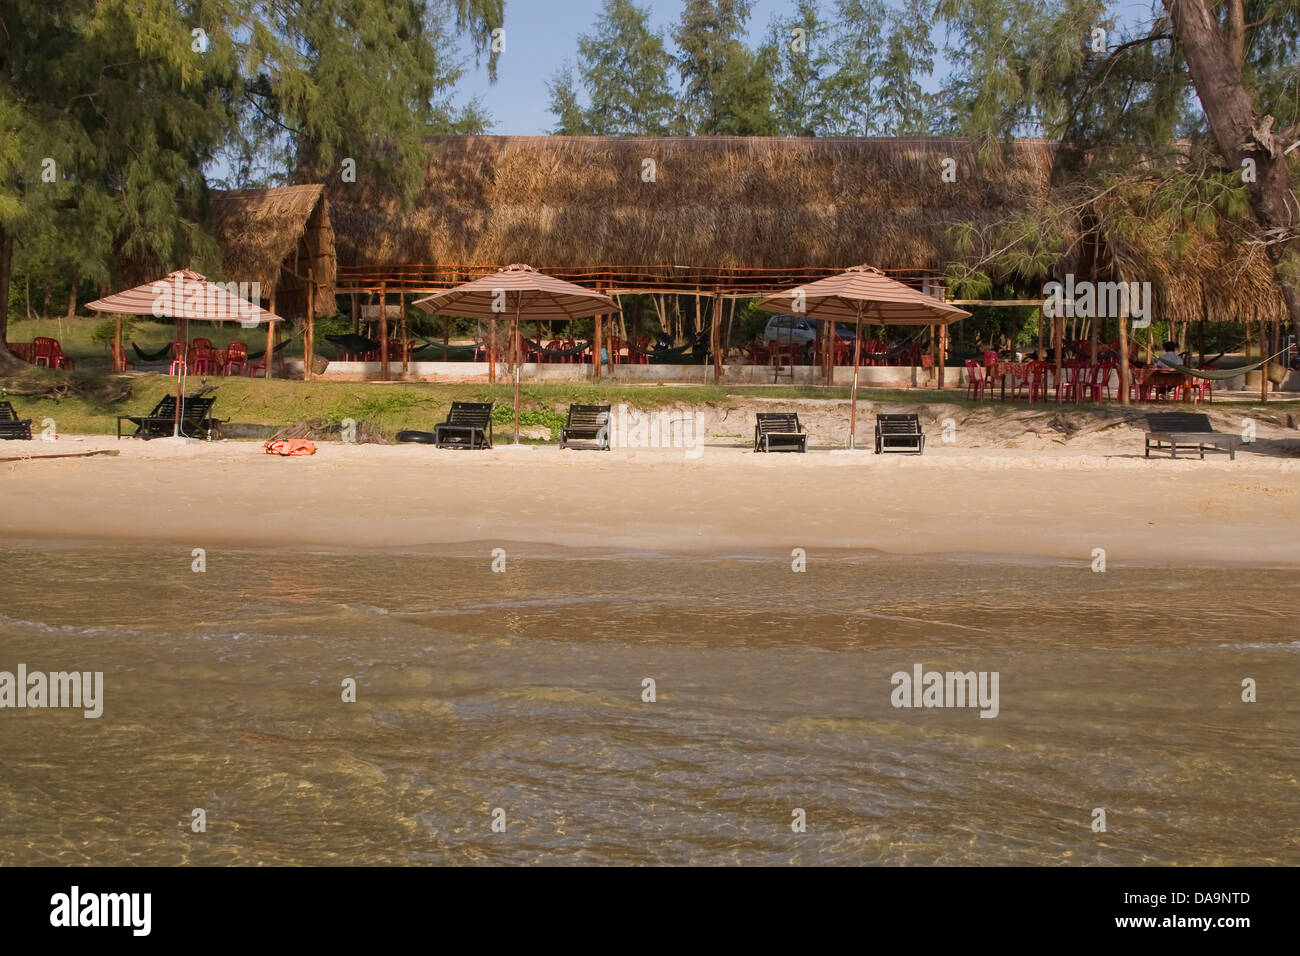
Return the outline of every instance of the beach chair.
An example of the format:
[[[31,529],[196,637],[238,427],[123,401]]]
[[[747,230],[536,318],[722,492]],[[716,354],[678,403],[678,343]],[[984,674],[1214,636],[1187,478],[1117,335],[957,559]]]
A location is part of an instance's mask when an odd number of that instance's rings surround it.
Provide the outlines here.
[[[177,402],[175,396],[170,394],[163,397],[149,414],[144,416],[117,416],[117,438],[122,438],[122,423],[126,421],[136,425],[136,432],[128,437],[138,437],[146,440],[173,435],[176,425]],[[180,435],[193,438],[202,437],[213,440],[219,437],[220,424],[226,421],[212,417],[212,408],[216,397],[184,397],[180,422]]]
[[[1158,450],[1168,447],[1172,458],[1176,458],[1179,448],[1196,450],[1203,461],[1207,447],[1228,452],[1231,459],[1235,461],[1235,451],[1241,440],[1238,436],[1215,431],[1205,414],[1181,412],[1151,413],[1147,414],[1148,430],[1145,436],[1145,457],[1149,458],[1153,446]]]
[[[922,454],[924,449],[925,437],[921,429],[918,415],[914,413],[880,414],[876,415],[875,438],[875,450],[877,454],[885,453]]]
[[[756,413],[754,452],[769,452],[784,451],[806,453],[808,434],[800,423],[796,413]]]
[[[10,401],[0,401],[0,440],[32,440],[31,425],[31,419],[19,419]]]
[[[490,449],[493,443],[492,420],[493,403],[453,402],[446,421],[435,426],[435,445],[439,448],[468,449]]]
[[[611,405],[581,405],[571,404],[568,410],[566,423],[561,432],[560,447],[566,449],[571,441],[596,442],[596,450],[610,450],[610,425]]]

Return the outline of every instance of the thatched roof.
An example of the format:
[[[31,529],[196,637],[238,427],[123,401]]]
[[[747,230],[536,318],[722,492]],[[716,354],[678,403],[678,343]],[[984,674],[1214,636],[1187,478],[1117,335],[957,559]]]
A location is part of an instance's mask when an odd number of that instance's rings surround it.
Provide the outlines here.
[[[887,139],[692,137],[655,138],[470,136],[430,138],[424,183],[412,210],[402,210],[396,198],[365,186],[329,180],[330,208],[343,267],[377,267],[376,274],[401,265],[496,267],[518,261],[569,277],[603,267],[638,265],[681,277],[681,265],[706,270],[812,268],[838,269],[865,262],[886,270],[941,273],[962,258],[955,227],[964,224],[990,230],[1026,209],[1058,209],[1052,178],[1056,143],[1028,139],[990,149],[985,141],[953,138]],[[1233,238],[1197,248],[1185,261],[1172,262],[1137,243],[1119,241],[1100,260],[1127,280],[1152,281],[1160,317],[1199,318],[1208,304],[1212,318],[1251,318],[1285,313],[1266,260]],[[1054,276],[1081,272],[1083,223],[1057,217]],[[941,179],[945,158],[956,161],[956,182]],[[1098,235],[1107,241],[1105,210],[1096,210]],[[1038,292],[1039,281],[1022,281],[1026,295]],[[644,177],[647,159],[654,161],[653,182]]]
[[[334,313],[333,299],[337,265],[333,231],[323,185],[315,184],[276,188],[213,191],[211,198],[213,230],[222,251],[224,278],[228,281],[261,283],[263,297],[276,293],[276,311],[283,315],[305,310],[305,281],[309,267],[315,284],[314,303],[317,315]]]
[[[975,142],[927,139],[792,139],[713,137],[636,138],[475,136],[431,138],[426,178],[414,209],[403,213],[393,199],[343,187],[330,187],[341,262],[347,264],[528,262],[537,266],[666,263],[726,268],[849,265],[867,262],[885,269],[943,269],[954,254],[946,226],[960,218],[990,219],[1046,190],[1053,147],[1037,140],[1018,143],[995,169],[976,172]],[[948,156],[958,161],[958,182],[942,184],[940,162]],[[643,180],[646,159],[654,160],[654,182]]]

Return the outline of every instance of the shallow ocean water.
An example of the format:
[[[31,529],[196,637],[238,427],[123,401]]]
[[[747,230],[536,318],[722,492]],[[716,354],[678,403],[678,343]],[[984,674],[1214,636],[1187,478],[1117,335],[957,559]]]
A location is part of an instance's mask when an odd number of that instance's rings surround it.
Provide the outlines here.
[[[443,553],[333,554],[208,551],[203,574],[186,548],[0,547],[0,669],[103,671],[104,716],[91,720],[72,710],[0,709],[0,864],[366,864],[399,863],[1300,864],[1300,633],[1294,572],[1128,568],[1092,573],[1087,564],[927,559],[810,550],[806,573],[792,573],[789,553],[704,554],[564,552],[507,548],[505,573],[492,572],[491,545]],[[892,673],[923,669],[999,672],[999,716],[981,719],[974,708],[894,708]],[[1257,682],[1257,703],[1241,701],[1243,678]],[[193,809],[206,811],[207,832],[191,832]],[[1092,831],[1094,807],[1106,810],[1106,833]],[[341,700],[344,679],[357,681],[356,703]],[[805,811],[807,832],[791,831],[794,809]],[[657,700],[643,701],[643,679],[654,678]],[[495,809],[504,811],[505,832],[492,831]]]

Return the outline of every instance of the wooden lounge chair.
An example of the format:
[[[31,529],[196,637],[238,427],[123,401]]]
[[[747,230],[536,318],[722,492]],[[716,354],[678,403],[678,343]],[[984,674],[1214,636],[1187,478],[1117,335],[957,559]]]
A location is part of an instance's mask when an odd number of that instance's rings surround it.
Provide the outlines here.
[[[435,426],[435,444],[437,448],[490,449],[493,443],[492,422],[493,403],[453,402],[446,421]]]
[[[0,440],[32,440],[31,425],[31,419],[19,419],[10,401],[0,401]]]
[[[903,414],[880,414],[876,415],[875,438],[875,451],[878,455],[885,452],[922,455],[926,438],[921,429],[918,415],[913,412]]]
[[[122,438],[122,421],[132,422],[137,428],[135,434],[128,437],[138,437],[146,440],[173,435],[176,425],[177,400],[175,396],[169,395],[163,397],[151,412],[144,416],[117,416],[117,438]],[[225,420],[213,418],[211,412],[216,397],[184,397],[180,425],[180,434],[186,437],[214,439],[219,437],[220,426]]]
[[[1206,414],[1179,412],[1151,413],[1147,415],[1148,429],[1145,438],[1145,457],[1149,457],[1153,446],[1158,450],[1168,447],[1172,458],[1176,458],[1178,449],[1196,450],[1203,461],[1207,447],[1228,452],[1231,459],[1235,461],[1235,451],[1241,440],[1238,436],[1215,431]]]
[[[610,450],[610,425],[611,405],[583,405],[571,404],[568,410],[567,421],[561,432],[560,447],[566,449],[571,441],[596,442],[596,450]]]
[[[806,453],[808,435],[800,423],[796,413],[756,413],[754,452],[788,451]]]

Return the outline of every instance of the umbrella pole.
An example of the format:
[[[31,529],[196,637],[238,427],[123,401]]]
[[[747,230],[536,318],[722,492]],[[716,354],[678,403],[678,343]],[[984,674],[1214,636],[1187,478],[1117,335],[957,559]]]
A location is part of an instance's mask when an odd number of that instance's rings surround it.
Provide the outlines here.
[[[514,444],[519,445],[520,366],[519,345],[519,314],[521,306],[522,292],[517,294],[516,311],[513,325],[512,344],[512,361],[514,369]]]
[[[856,429],[856,408],[858,391],[859,375],[860,344],[862,325],[862,302],[859,301],[858,306],[854,353],[853,379],[851,397],[851,424],[849,444],[850,451],[855,449]]]

